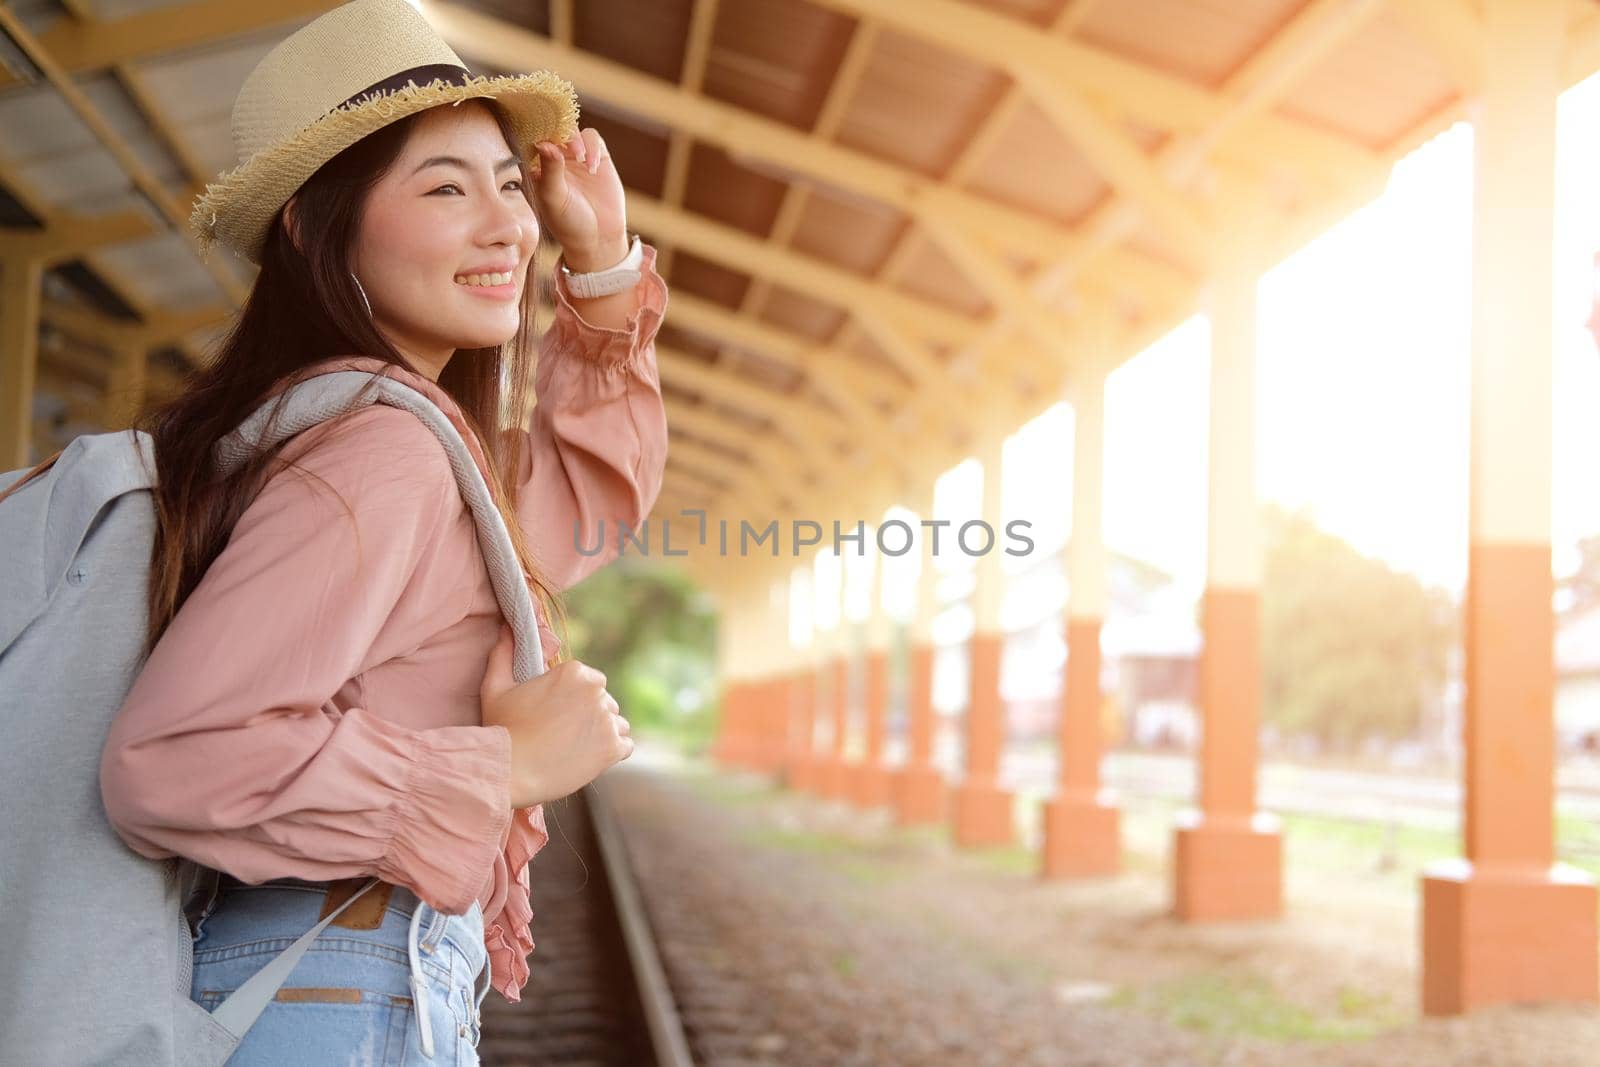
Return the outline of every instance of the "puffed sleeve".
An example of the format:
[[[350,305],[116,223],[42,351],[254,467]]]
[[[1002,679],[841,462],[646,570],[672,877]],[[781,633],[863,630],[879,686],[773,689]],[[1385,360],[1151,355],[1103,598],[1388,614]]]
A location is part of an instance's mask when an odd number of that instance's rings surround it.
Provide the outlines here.
[[[459,575],[459,564],[442,555],[446,503],[460,498],[443,448],[413,414],[375,405],[306,431],[286,448],[285,456],[305,441],[294,467],[278,470],[242,515],[226,544],[152,651],[115,718],[102,753],[100,781],[106,814],[128,847],[154,860],[181,855],[255,884],[278,876],[318,880],[373,876],[406,886],[442,913],[465,913],[505,844],[510,818],[510,733],[501,725],[412,729],[357,701],[332,702],[336,693],[360,695],[359,677],[375,664],[413,649],[427,636],[430,612],[466,611],[466,604],[398,607],[420,574],[442,589],[441,573]]]
[[[519,517],[539,565],[556,589],[567,589],[618,555],[617,521],[636,530],[654,504],[662,483],[667,449],[667,426],[655,356],[655,338],[667,309],[667,286],[655,269],[656,249],[645,243],[637,307],[623,328],[603,328],[583,319],[558,283],[554,318],[542,341],[535,383],[537,399],[517,476]],[[593,548],[604,525],[604,549],[588,555],[578,550],[579,544]]]

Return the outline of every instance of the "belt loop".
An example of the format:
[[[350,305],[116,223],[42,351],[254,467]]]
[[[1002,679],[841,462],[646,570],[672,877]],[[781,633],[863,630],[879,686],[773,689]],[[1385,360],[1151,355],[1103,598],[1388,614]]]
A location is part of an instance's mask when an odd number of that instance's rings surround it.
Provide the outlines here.
[[[436,950],[444,935],[449,916],[426,904],[419,899],[418,909],[426,908],[430,914],[427,928],[421,940],[425,948],[431,952]]]

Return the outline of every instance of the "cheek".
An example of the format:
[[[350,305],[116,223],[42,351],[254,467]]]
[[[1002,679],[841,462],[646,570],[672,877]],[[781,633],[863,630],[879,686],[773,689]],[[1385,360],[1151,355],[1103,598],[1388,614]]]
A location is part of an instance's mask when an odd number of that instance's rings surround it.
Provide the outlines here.
[[[530,210],[527,222],[523,228],[523,238],[519,245],[519,262],[522,266],[525,280],[531,275],[534,260],[538,251],[540,231],[536,218]]]
[[[359,260],[364,283],[370,278],[382,292],[382,302],[401,315],[417,307],[419,298],[443,285],[453,285],[452,265],[455,261],[453,246],[439,240],[437,230],[415,224],[386,227],[379,218],[372,230],[366,233],[360,245]]]
[[[523,239],[518,243],[524,259],[530,258],[533,250],[537,247],[540,236],[540,227],[537,215],[533,208],[524,201],[518,219]]]

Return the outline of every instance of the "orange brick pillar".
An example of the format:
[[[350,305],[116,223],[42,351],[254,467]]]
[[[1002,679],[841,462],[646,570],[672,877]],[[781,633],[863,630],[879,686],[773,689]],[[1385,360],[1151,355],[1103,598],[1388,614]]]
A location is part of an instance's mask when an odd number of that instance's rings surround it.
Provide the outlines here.
[[[1255,472],[1255,335],[1257,275],[1247,249],[1235,248],[1213,280],[1211,292],[1211,385],[1207,586],[1202,607],[1203,648],[1199,668],[1198,704],[1201,720],[1198,809],[1180,815],[1174,850],[1174,911],[1180,919],[1191,921],[1268,918],[1282,913],[1281,835],[1278,819],[1256,810],[1260,684],[1260,534]]]
[[[1427,1015],[1450,1015],[1498,1002],[1595,1001],[1600,993],[1594,879],[1554,859],[1553,619],[1550,538],[1552,439],[1552,279],[1556,118],[1568,7],[1559,0],[1485,0],[1482,94],[1475,113],[1476,174],[1473,245],[1472,391],[1469,572],[1465,612],[1465,858],[1431,866],[1422,877],[1422,1008]]]
[[[791,721],[783,779],[787,788],[798,791],[809,790],[814,767],[817,695],[817,651],[819,636],[815,628],[814,571],[811,567],[798,567],[791,573],[792,595],[797,601],[797,624],[791,691]]]
[[[1104,374],[1086,375],[1070,396],[1074,407],[1074,455],[1072,479],[1072,525],[1067,550],[1069,593],[1066,639],[1068,654],[1060,712],[1057,794],[1043,808],[1042,875],[1047,878],[1111,875],[1120,869],[1120,815],[1110,795],[1102,792],[1100,778],[1102,749],[1100,632],[1106,606],[1106,564],[1102,530],[1102,503],[1104,428]]]
[[[783,780],[788,789],[799,791],[807,789],[813,765],[813,749],[816,715],[816,676],[814,668],[808,664],[797,669],[791,680],[792,721]]]
[[[937,613],[937,573],[931,538],[924,528],[919,533],[921,545],[916,610],[910,630],[907,687],[907,749],[905,762],[894,774],[893,795],[897,825],[905,827],[942,823],[947,817],[948,791],[942,774],[933,764],[936,721],[932,698],[934,654],[932,621]],[[933,518],[932,491],[930,487],[923,513],[925,519]]]
[[[722,692],[716,736],[708,753],[716,764],[727,767],[735,766],[736,736],[738,718],[740,687],[724,678],[719,680]]]
[[[830,750],[829,743],[834,672],[832,659],[824,645],[814,651],[812,664],[813,726],[809,741],[808,755],[797,770],[796,788],[817,795],[822,794],[824,776]]]
[[[730,753],[731,762],[740,769],[758,769],[762,737],[763,704],[757,659],[759,646],[759,627],[763,624],[761,583],[747,580],[741,594],[739,620],[733,643],[734,653],[731,673],[736,695],[736,715]]]
[[[757,690],[760,695],[760,742],[755,753],[755,768],[770,774],[781,774],[789,745],[789,675],[781,673],[758,682]]]
[[[1000,608],[1003,592],[1004,521],[1001,513],[1002,435],[988,439],[981,454],[983,473],[982,517],[993,536],[987,550],[977,556],[976,583],[973,596],[975,628],[971,641],[970,685],[965,734],[965,775],[955,794],[953,839],[960,846],[975,847],[1008,845],[1014,840],[1013,796],[998,783],[1006,732],[1006,716],[1000,689],[1003,636],[1000,624]],[[974,523],[967,534],[967,550],[977,553],[988,536]],[[943,531],[953,550],[960,551],[960,526]]]
[[[846,574],[842,555],[830,549],[824,556],[831,555],[831,564],[837,575],[837,586],[829,585],[825,594],[830,598],[830,615],[835,622],[830,634],[827,670],[831,730],[825,757],[819,762],[815,784],[817,795],[828,798],[840,798],[846,795],[846,762],[850,740],[850,703],[851,699],[850,658],[850,624],[846,611]]]
[[[780,699],[777,679],[762,677],[754,686],[756,721],[756,743],[751,756],[752,768],[759,770],[768,770],[773,768],[781,752],[779,736],[775,728]]]
[[[809,755],[797,772],[796,787],[817,796],[824,796],[828,767],[832,758],[832,741],[834,693],[837,675],[833,655],[825,643],[815,651],[812,669],[814,704],[814,717]]]
[[[789,608],[789,581],[787,573],[779,571],[764,582],[765,597],[755,636],[754,660],[758,676],[758,744],[753,756],[753,763],[758,770],[776,775],[781,774],[786,761],[791,710],[791,699],[787,661],[791,654]]]
[[[814,656],[818,715],[820,727],[815,742],[807,782],[807,790],[820,798],[828,795],[836,759],[837,707],[841,699],[840,660],[844,644],[841,587],[832,583],[843,581],[837,558],[829,549],[815,553],[812,566],[813,584],[812,609],[815,629]]]
[[[892,774],[884,762],[888,712],[890,620],[884,603],[884,583],[886,556],[875,550],[869,553],[873,566],[866,626],[866,643],[864,689],[864,752],[861,762],[853,770],[851,800],[859,808],[870,809],[889,805],[892,797]]]
[[[843,745],[837,748],[838,768],[831,793],[834,798],[853,804],[864,759],[865,656],[857,656],[857,638],[865,631],[865,621],[869,613],[870,579],[870,562],[866,551],[868,538],[864,520],[857,520],[853,529],[840,522],[835,522],[834,537],[841,565],[841,615],[845,632],[851,639],[845,687],[848,698],[844,712],[845,733]]]
[[[818,774],[818,794],[824,797],[842,799],[848,795],[848,757],[851,686],[850,681],[850,657],[846,651],[840,650],[833,657],[831,663],[830,694],[832,709],[832,728],[828,755]]]
[[[717,735],[710,752],[714,763],[730,767],[739,766],[748,750],[748,702],[743,682],[741,657],[743,652],[741,632],[746,622],[746,600],[742,589],[735,588],[722,593],[717,632],[717,668],[721,697]]]
[[[781,776],[786,765],[793,713],[793,679],[789,673],[779,668],[780,672],[768,682],[770,709],[770,726],[766,733],[766,741],[761,762],[764,770],[777,776]]]

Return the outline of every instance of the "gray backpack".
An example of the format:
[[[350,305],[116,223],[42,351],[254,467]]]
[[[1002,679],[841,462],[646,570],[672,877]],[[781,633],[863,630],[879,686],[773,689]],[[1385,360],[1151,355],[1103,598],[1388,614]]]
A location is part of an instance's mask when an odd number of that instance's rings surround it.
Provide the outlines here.
[[[78,437],[54,458],[30,470],[0,473],[0,783],[5,807],[0,852],[0,1056],[12,1064],[114,1064],[210,1067],[225,1062],[315,938],[344,908],[332,912],[210,1013],[190,999],[193,941],[186,906],[215,887],[216,873],[184,858],[153,861],[130,850],[109,824],[99,789],[99,768],[106,735],[137,674],[146,630],[149,567],[155,529],[153,448],[147,433],[127,431]],[[477,465],[452,423],[427,396],[392,378],[339,370],[308,379],[291,389],[276,425],[268,427],[274,397],[217,446],[219,470],[232,471],[257,448],[277,443],[327,419],[378,402],[418,416],[446,448],[461,493],[472,513],[500,607],[514,634],[513,676],[520,684],[543,671],[534,606],[506,528]]]

